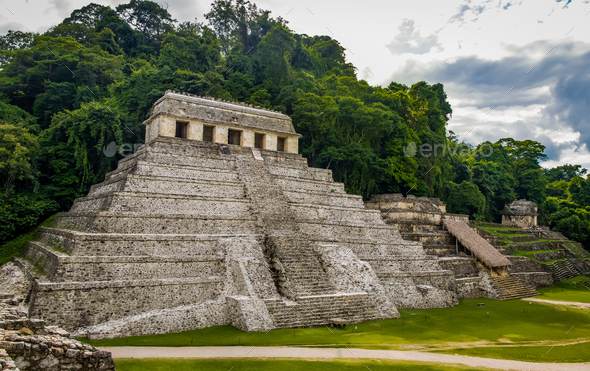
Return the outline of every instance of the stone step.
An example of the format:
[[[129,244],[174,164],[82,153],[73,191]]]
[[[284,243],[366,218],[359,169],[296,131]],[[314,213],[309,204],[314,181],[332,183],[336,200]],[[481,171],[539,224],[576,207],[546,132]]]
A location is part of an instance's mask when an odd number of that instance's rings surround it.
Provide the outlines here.
[[[69,230],[79,230],[91,233],[136,233],[140,232],[148,234],[190,234],[196,231],[207,231],[211,234],[231,234],[240,235],[261,233],[254,216],[240,217],[221,217],[217,216],[201,217],[185,214],[152,214],[146,215],[140,212],[104,212],[74,213],[69,212],[58,215],[54,222],[54,227]]]
[[[313,180],[324,181],[333,181],[332,176],[331,170],[307,167],[309,168],[294,167],[277,164],[276,166],[272,166],[268,168],[269,173],[276,177],[281,177],[296,178]]]
[[[291,204],[290,206],[295,218],[299,220],[326,222],[337,224],[344,223],[352,223],[370,225],[375,224],[379,224],[382,222],[379,215],[365,209],[340,207],[320,205],[298,204]]]
[[[25,255],[28,260],[43,268],[47,278],[54,282],[76,282],[99,281],[125,280],[131,277],[137,277],[145,279],[168,279],[218,276],[224,274],[224,254],[183,257],[121,256],[69,256],[61,252],[56,251],[40,242],[30,241],[25,247]]]
[[[556,282],[559,282],[579,276],[581,273],[567,260],[565,261],[559,261],[555,262],[549,266],[549,268],[553,274]]]
[[[184,163],[173,163],[165,164],[153,161],[140,160],[133,163],[124,164],[124,166],[119,165],[118,169],[107,174],[105,178],[105,183],[122,179],[131,174],[138,176],[146,175],[147,176],[157,176],[168,177],[172,179],[195,179],[223,181],[237,181],[237,174],[231,171],[234,162],[220,159],[200,159],[197,161]]]
[[[264,238],[263,234],[243,234],[239,235],[225,234],[147,234],[131,233],[127,234],[121,233],[89,233],[53,228],[41,227],[38,233],[39,241],[47,246],[62,249],[72,256],[150,256],[163,257],[190,258],[202,255],[221,255],[223,251],[218,243],[218,239],[239,239],[254,240],[258,242],[258,246],[262,249]]]
[[[353,294],[319,295],[315,296],[299,297],[296,305],[286,305],[286,303],[281,301],[265,301],[270,313],[274,320],[276,328],[302,327],[327,326],[332,318],[341,318],[351,323],[357,323],[380,318],[379,314],[372,299],[366,294]]]
[[[244,198],[244,185],[234,180],[230,180],[220,179],[221,180],[194,178],[196,179],[184,178],[180,181],[177,179],[166,176],[156,175],[137,175],[134,173],[130,173],[123,179],[105,182],[92,186],[86,198],[109,194],[115,191],[122,191],[142,193],[156,193],[172,195],[197,195],[211,197],[218,197],[223,194],[223,197],[240,198]]]
[[[340,207],[346,207],[358,209],[366,209],[361,196],[337,193],[330,193],[307,190],[290,190],[288,191],[284,191],[284,195],[291,204],[305,204],[322,205]]]
[[[250,217],[249,211],[251,207],[250,200],[240,197],[236,198],[208,197],[200,195],[179,195],[151,193],[145,194],[134,192],[117,191],[106,195],[76,199],[69,213],[84,213],[106,211],[113,213],[122,212],[140,212],[146,216],[156,214],[160,215],[169,213],[189,215],[196,218],[219,217]]]
[[[507,276],[497,277],[492,277],[492,283],[494,287],[498,291],[501,300],[509,300],[533,296],[540,294],[533,288],[517,278],[511,275]]]

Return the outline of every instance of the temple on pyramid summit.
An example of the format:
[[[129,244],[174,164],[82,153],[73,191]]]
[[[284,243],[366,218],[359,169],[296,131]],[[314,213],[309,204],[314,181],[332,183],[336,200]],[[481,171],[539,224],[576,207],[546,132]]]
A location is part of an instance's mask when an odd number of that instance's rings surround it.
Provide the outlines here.
[[[250,105],[168,91],[154,103],[151,115],[145,122],[147,139],[137,152],[119,161],[117,169],[107,174],[103,183],[93,185],[87,196],[76,200],[69,212],[60,214],[50,228],[41,228],[37,240],[26,245],[26,259],[19,262],[42,268],[42,274],[33,282],[28,313],[91,339],[184,331],[218,325],[230,325],[246,331],[267,331],[271,329],[321,326],[336,323],[353,323],[399,317],[398,309],[448,307],[465,298],[487,297],[504,298],[506,284],[519,289],[511,297],[535,295],[535,287],[553,284],[550,273],[528,263],[517,280],[515,271],[523,257],[508,257],[468,226],[468,216],[448,214],[439,199],[380,195],[365,203],[361,196],[346,194],[343,184],[334,182],[331,170],[308,167],[306,159],[298,153],[298,137],[289,116]]]

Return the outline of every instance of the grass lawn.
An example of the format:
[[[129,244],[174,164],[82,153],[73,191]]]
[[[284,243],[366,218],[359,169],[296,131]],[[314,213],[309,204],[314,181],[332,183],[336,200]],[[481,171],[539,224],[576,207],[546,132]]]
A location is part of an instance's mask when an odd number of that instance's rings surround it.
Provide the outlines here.
[[[535,297],[537,298],[549,300],[579,302],[584,303],[590,303],[590,289],[583,285],[572,285],[571,282],[583,280],[590,282],[590,278],[583,276],[581,276],[557,283],[553,287],[537,289],[542,294]]]
[[[236,345],[253,346],[320,346],[343,347],[347,345],[353,345],[357,347],[377,349],[409,349],[434,350],[444,347],[449,348],[464,347],[470,344],[476,346],[483,343],[494,346],[500,346],[509,343],[517,344],[554,345],[545,343],[539,344],[538,341],[554,342],[559,344],[583,340],[590,340],[590,318],[582,309],[558,307],[519,300],[503,301],[488,299],[464,300],[455,308],[449,308],[418,310],[402,310],[403,319],[398,319],[367,322],[341,330],[329,329],[325,327],[305,329],[287,329],[247,333],[229,326],[220,326],[178,333],[89,341],[90,344],[101,347],[112,346],[192,346],[230,346]],[[486,307],[478,307],[476,303],[485,303]],[[590,351],[585,356],[590,362]],[[574,325],[574,330],[567,332]]]
[[[590,347],[590,342],[564,346],[554,346],[510,347],[484,347],[464,348],[436,351],[436,353],[455,354],[478,357],[489,358],[520,360],[518,361],[557,363],[565,362],[580,363],[589,361]]]
[[[55,214],[41,223],[37,226],[31,229],[28,233],[21,235],[10,241],[1,246],[0,247],[0,265],[1,265],[10,261],[15,257],[22,255],[25,244],[30,241],[34,240],[36,234],[40,226],[41,227],[49,227],[55,218],[59,214]]]
[[[573,251],[580,256],[587,256],[587,253],[582,247],[575,243],[572,243],[566,242],[565,245]]]
[[[533,255],[538,254],[540,254],[553,253],[559,250],[536,250],[534,251],[517,251],[512,254],[514,256],[524,256],[529,258],[541,264],[549,265],[554,263],[558,261],[564,261],[567,259],[555,259],[548,261],[545,262],[537,260],[537,258]]]
[[[529,236],[529,234],[525,233],[521,230],[516,228],[510,227],[486,227],[477,225],[477,227],[497,237],[499,242],[500,242],[505,246],[515,243],[509,240],[512,237],[520,237]],[[514,231],[514,233],[509,234],[499,233],[497,231]]]
[[[285,359],[275,360],[251,358],[243,359],[236,358],[230,359],[116,359],[117,371],[164,371],[173,370],[178,371],[191,370],[217,370],[226,371],[231,369],[243,371],[254,370],[306,371],[311,370],[332,371],[348,370],[355,371],[368,369],[372,371],[379,370],[418,371],[493,370],[488,368],[474,368],[466,366],[419,362],[359,359],[342,359],[330,361],[324,360],[313,360]]]

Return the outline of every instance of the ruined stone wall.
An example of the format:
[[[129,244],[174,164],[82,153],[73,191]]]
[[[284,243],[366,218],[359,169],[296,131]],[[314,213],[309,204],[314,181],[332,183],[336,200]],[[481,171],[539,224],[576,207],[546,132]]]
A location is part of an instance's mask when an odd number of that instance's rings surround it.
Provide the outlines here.
[[[375,266],[360,260],[358,256],[350,249],[344,248],[338,245],[316,244],[314,247],[330,280],[339,291],[346,292],[367,292],[378,304],[379,310],[383,318],[400,318],[399,313],[393,304],[390,297],[377,276],[374,270]]]
[[[530,286],[534,288],[551,287],[554,283],[553,273],[537,272],[519,272],[517,273],[511,273],[512,276],[516,277]]]
[[[416,197],[410,194],[405,197],[401,194],[384,194],[373,196],[370,201],[366,202],[367,209],[380,210],[385,219],[394,223],[406,223],[410,220],[420,224],[441,225],[443,219],[461,220],[466,222],[470,219],[468,215],[454,214],[446,214],[446,205],[444,205],[438,198]],[[412,225],[416,229],[416,225]]]
[[[378,273],[383,285],[397,308],[401,309],[420,308],[424,309],[429,308],[437,308],[448,307],[458,304],[458,299],[456,293],[456,286],[455,279],[451,271],[434,271],[432,272],[421,272],[417,273],[409,272],[388,274],[386,273]]]
[[[19,306],[22,299],[18,299],[11,294],[0,294],[0,365],[2,370],[10,370],[33,371],[40,370],[55,371],[64,369],[86,371],[115,371],[115,364],[110,353],[70,338],[70,333],[56,326],[46,326],[45,321],[37,319],[29,319],[25,308]]]
[[[469,257],[460,257],[458,258],[454,257],[452,258],[440,258],[439,263],[443,268],[449,270],[453,272],[456,278],[479,277],[479,269],[477,265],[477,259]]]
[[[537,216],[525,215],[502,215],[502,224],[507,225],[514,226],[525,229],[531,228],[537,226]]]
[[[549,269],[548,265],[541,264],[527,257],[513,256],[508,256],[508,258],[512,264],[508,269],[511,275],[513,275],[534,288],[547,287],[554,285],[554,279],[550,269]]]
[[[461,300],[472,299],[480,298],[488,296],[486,290],[482,286],[482,278],[478,276],[471,277],[461,278],[456,280],[456,290],[457,298]]]
[[[30,281],[31,277],[26,275],[18,266],[11,262],[9,262],[0,266],[0,281],[2,284],[2,291],[13,293],[13,297],[24,298],[26,297],[29,291],[30,287]]]

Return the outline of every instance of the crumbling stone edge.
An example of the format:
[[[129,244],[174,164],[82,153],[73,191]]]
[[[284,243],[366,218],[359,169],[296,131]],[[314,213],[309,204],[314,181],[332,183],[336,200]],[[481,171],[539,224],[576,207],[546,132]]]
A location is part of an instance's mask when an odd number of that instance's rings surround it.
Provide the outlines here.
[[[115,364],[109,351],[103,350],[70,338],[70,333],[56,326],[47,326],[44,320],[38,319],[29,319],[25,307],[21,306],[25,298],[0,292],[0,370],[22,371],[37,370],[55,371],[59,370],[96,371],[115,371]]]

